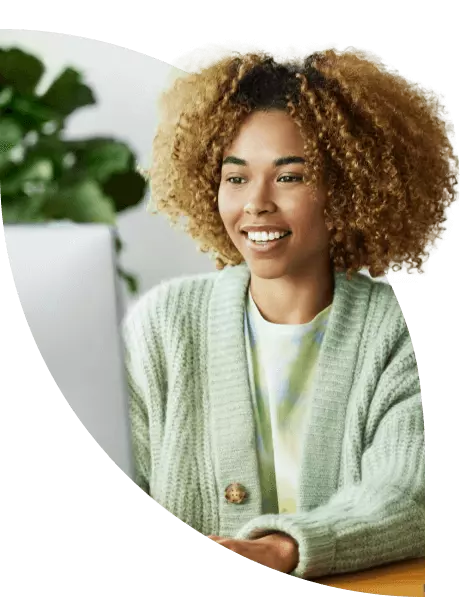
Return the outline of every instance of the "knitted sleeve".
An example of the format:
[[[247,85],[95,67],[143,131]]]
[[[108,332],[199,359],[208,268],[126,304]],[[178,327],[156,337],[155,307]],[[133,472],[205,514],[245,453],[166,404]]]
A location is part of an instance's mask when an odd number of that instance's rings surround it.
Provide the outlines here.
[[[392,355],[379,378],[367,415],[368,419],[361,459],[361,474],[359,483],[339,489],[327,503],[309,511],[292,514],[268,514],[255,518],[239,530],[236,537],[253,539],[277,531],[289,534],[297,541],[299,548],[299,563],[291,575],[306,578],[363,569],[402,559],[424,556],[424,426],[418,372],[409,333],[405,327],[393,350]]]
[[[166,392],[166,370],[161,330],[164,317],[161,298],[164,293],[164,286],[158,286],[145,295],[132,306],[123,320],[121,329],[123,342],[125,370],[128,387],[132,444],[135,472],[135,482],[149,494],[155,467],[154,456],[158,452],[156,444],[161,440],[153,430],[158,429],[163,415]]]

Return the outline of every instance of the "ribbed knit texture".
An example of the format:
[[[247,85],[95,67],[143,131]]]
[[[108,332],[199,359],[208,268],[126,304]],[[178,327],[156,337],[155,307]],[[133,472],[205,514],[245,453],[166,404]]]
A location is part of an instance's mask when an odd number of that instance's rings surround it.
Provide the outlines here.
[[[360,569],[424,554],[424,430],[419,379],[410,335],[391,286],[356,273],[349,282],[343,273],[335,273],[334,298],[317,365],[305,431],[298,514],[263,514],[253,415],[244,338],[244,309],[250,274],[245,264],[214,273],[173,279],[150,290],[130,309],[123,323],[127,373],[129,381],[133,443],[139,485],[169,511],[201,533],[252,539],[277,530],[288,533],[298,541],[300,560],[292,575],[305,578]],[[249,499],[239,505],[226,502],[224,489],[233,481],[245,485]]]

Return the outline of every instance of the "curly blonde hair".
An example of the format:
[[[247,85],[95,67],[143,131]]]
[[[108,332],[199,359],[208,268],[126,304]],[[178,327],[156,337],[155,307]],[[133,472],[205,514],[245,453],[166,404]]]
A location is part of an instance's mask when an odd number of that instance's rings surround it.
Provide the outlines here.
[[[362,51],[338,51],[331,49],[315,53],[303,60],[277,63],[271,55],[263,52],[241,54],[236,52],[197,72],[178,78],[160,99],[160,123],[153,142],[153,166],[149,171],[152,211],[165,213],[174,227],[181,227],[196,241],[201,251],[211,253],[218,269],[244,261],[227,234],[219,214],[217,200],[224,148],[231,143],[244,119],[254,110],[281,109],[286,111],[298,125],[304,141],[305,167],[305,184],[312,185],[327,180],[327,198],[324,216],[330,235],[330,255],[334,268],[348,274],[366,267],[372,277],[384,275],[390,266],[397,272],[405,262],[421,272],[427,246],[444,232],[445,211],[455,198],[459,162],[447,137],[452,128],[439,115],[444,110],[436,96],[410,83],[398,74],[387,71],[379,60]]]

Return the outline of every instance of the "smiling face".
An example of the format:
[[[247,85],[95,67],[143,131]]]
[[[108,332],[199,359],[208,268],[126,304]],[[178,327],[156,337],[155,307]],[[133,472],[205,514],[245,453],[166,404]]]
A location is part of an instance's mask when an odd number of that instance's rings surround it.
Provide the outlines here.
[[[297,125],[288,114],[280,110],[273,110],[268,112],[254,112],[246,118],[232,144],[224,151],[221,179],[218,194],[218,204],[220,215],[229,236],[255,276],[270,279],[301,274],[302,272],[320,270],[329,263],[329,235],[324,220],[325,192],[323,188],[317,190],[306,186],[303,180],[304,161],[303,154],[303,140]]]

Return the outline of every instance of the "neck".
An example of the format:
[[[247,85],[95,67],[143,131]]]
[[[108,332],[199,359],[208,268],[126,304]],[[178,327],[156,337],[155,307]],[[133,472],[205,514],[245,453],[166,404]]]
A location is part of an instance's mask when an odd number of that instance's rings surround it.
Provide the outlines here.
[[[261,314],[267,321],[278,324],[302,324],[310,322],[322,311],[332,303],[334,291],[334,274],[331,266],[328,262],[327,266],[313,268],[300,272],[295,275],[288,275],[273,279],[260,278],[251,274],[250,288],[252,297]]]

